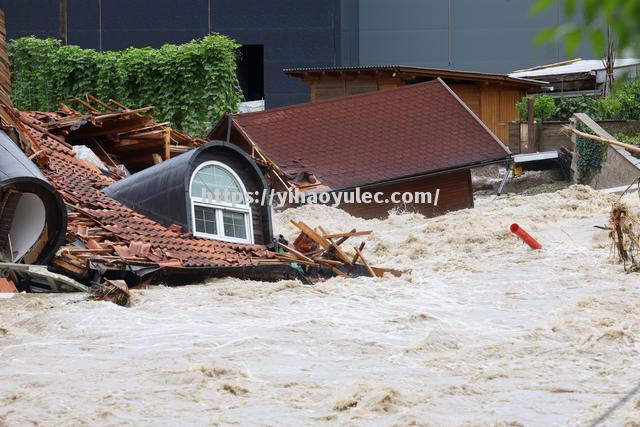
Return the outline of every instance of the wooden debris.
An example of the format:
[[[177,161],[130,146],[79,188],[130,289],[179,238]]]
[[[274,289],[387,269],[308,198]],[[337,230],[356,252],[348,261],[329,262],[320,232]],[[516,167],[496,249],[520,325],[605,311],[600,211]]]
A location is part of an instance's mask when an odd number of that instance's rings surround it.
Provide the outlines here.
[[[354,248],[356,252],[356,253],[371,275],[373,276],[371,277],[378,277],[374,270],[371,267],[364,257],[362,253],[359,248]]]
[[[576,134],[576,135],[581,137],[587,139],[607,144],[620,147],[628,151],[633,153],[640,154],[640,147],[630,144],[625,143],[612,139],[605,138],[587,133],[571,127],[567,125],[563,127],[563,131]]]
[[[373,232],[369,230],[370,231],[354,231],[346,233],[341,233],[327,234],[323,235],[324,239],[342,238],[346,238],[360,236],[364,236],[369,235]]]
[[[386,273],[400,276],[404,272],[397,270],[371,266],[363,255],[365,242],[354,248],[354,253],[351,257],[341,247],[349,238],[370,235],[372,231],[358,231],[354,229],[348,232],[336,233],[329,233],[320,226],[316,230],[301,221],[292,221],[291,223],[301,230],[292,247],[280,242],[278,246],[286,252],[275,254],[273,259],[255,259],[256,263],[266,264],[289,263],[296,263],[307,268],[325,269],[338,276],[345,277],[351,277],[355,274],[360,274],[364,271],[372,277],[380,277]]]
[[[91,299],[102,301],[109,301],[121,306],[127,307],[130,303],[130,293],[126,284],[122,281],[113,281],[105,279],[104,283],[91,291]]]

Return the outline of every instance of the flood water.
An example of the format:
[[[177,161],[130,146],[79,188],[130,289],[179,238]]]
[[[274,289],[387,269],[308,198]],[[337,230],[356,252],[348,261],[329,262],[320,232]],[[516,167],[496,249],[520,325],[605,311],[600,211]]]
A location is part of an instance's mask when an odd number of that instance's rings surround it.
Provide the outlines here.
[[[0,425],[20,426],[101,425],[183,426],[202,425],[341,425],[518,426],[587,425],[640,382],[639,334],[640,322],[640,274],[627,274],[613,259],[607,233],[592,226],[607,224],[610,197],[576,185],[559,193],[478,200],[475,208],[428,220],[417,214],[394,214],[385,220],[361,220],[329,207],[307,206],[275,215],[275,230],[289,238],[295,237],[295,228],[287,222],[293,218],[334,232],[371,229],[364,252],[371,264],[413,270],[402,277],[335,279],[310,287],[293,281],[270,283],[224,279],[193,286],[133,291],[133,305],[126,309],[110,303],[83,301],[82,295],[20,295],[0,302]],[[633,425],[640,420],[640,394],[615,411],[604,425]],[[541,251],[531,251],[507,230],[516,221],[544,245]],[[640,209],[636,194],[628,199]],[[353,238],[348,249],[361,241]]]

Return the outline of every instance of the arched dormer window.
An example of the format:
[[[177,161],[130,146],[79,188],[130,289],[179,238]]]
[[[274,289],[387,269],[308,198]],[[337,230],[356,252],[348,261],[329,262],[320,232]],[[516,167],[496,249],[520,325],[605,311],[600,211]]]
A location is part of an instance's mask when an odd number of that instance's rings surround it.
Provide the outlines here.
[[[230,168],[222,163],[215,161],[208,161],[198,166],[191,177],[190,188],[193,233],[195,236],[239,243],[253,243],[251,208],[244,185],[236,173]]]

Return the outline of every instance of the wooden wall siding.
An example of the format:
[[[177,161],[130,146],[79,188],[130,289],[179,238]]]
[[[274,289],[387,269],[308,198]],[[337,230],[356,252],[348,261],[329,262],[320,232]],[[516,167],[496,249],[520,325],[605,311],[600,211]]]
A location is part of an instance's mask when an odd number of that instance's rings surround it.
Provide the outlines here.
[[[479,117],[487,126],[491,131],[499,137],[500,128],[501,96],[501,89],[499,86],[487,85],[480,85],[481,99],[481,114]]]
[[[399,78],[383,77],[378,79],[378,90],[384,90],[394,88],[401,86],[405,84],[403,80]]]
[[[481,96],[479,86],[476,84],[451,84],[450,87],[463,102],[479,117],[481,117]]]
[[[525,94],[524,90],[506,85],[489,83],[451,83],[450,87],[460,98],[487,126],[506,146],[509,141],[509,130],[508,123],[518,119],[516,104]],[[401,78],[379,77],[378,79],[368,78],[349,80],[340,79],[336,80],[314,80],[308,81],[311,86],[311,101],[315,101],[379,90],[383,90],[398,87],[406,84]]]
[[[424,204],[394,205],[390,203],[382,204],[342,204],[340,208],[355,216],[366,218],[383,218],[387,216],[389,211],[395,207],[399,207],[413,212],[417,212],[429,217],[440,215],[450,211],[473,207],[473,196],[471,182],[471,175],[469,170],[463,170],[415,179],[410,181],[392,184],[384,184],[371,188],[367,188],[367,191],[375,192],[380,191],[384,192],[387,198],[394,192],[405,192],[430,191],[435,198],[436,189],[440,189],[438,206],[434,208],[433,204]]]
[[[503,143],[507,144],[509,140],[509,130],[508,123],[518,119],[516,104],[525,94],[523,90],[498,84],[451,84],[450,87],[461,99],[487,126]]]
[[[518,113],[516,105],[526,94],[524,90],[516,88],[502,87],[500,93],[500,110],[498,127],[496,135],[507,146],[509,139],[509,123],[518,120]]]
[[[362,79],[358,80],[324,80],[311,82],[311,101],[316,101],[349,95],[353,95],[361,93],[370,92],[378,90],[378,82],[374,79]]]

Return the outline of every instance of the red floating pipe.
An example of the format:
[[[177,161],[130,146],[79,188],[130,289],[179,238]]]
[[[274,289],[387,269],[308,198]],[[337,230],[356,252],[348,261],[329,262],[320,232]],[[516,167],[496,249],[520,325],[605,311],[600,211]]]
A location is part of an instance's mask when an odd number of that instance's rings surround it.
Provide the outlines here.
[[[542,245],[525,231],[517,224],[513,223],[510,227],[510,231],[515,234],[521,239],[530,247],[533,249],[542,249]]]

